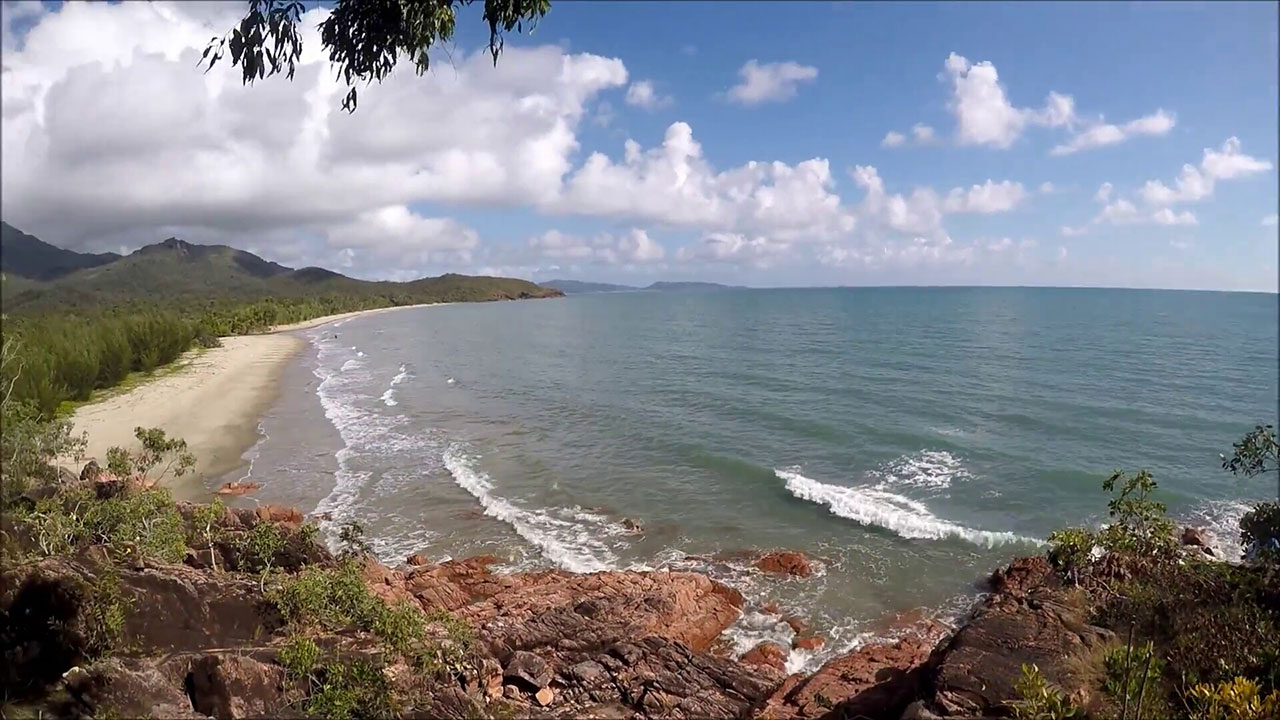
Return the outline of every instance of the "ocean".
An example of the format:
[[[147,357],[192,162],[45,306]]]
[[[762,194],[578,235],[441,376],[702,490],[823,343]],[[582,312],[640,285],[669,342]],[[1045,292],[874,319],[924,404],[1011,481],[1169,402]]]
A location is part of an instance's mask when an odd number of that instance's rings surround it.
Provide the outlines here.
[[[395,562],[416,551],[441,559],[491,552],[512,569],[557,567],[576,572],[671,568],[703,571],[743,591],[749,605],[727,637],[740,652],[765,639],[788,640],[792,632],[778,617],[758,612],[765,602],[802,617],[830,641],[819,652],[793,651],[790,668],[802,670],[886,632],[886,617],[917,612],[954,619],[972,603],[989,571],[1015,555],[1038,552],[1054,528],[1105,521],[1104,478],[1116,469],[1150,469],[1173,516],[1210,529],[1220,550],[1236,554],[1234,525],[1251,500],[1275,496],[1273,481],[1236,479],[1220,469],[1219,455],[1256,423],[1277,423],[1277,296],[1265,294],[1093,289],[967,288],[868,288],[613,293],[534,301],[437,306],[357,317],[303,332],[311,344],[286,371],[279,397],[260,422],[262,440],[246,454],[247,476],[263,488],[244,502],[284,503],[333,516],[332,524],[358,520],[382,560]],[[802,550],[817,562],[810,578],[770,578],[751,568],[747,552],[768,549]]]

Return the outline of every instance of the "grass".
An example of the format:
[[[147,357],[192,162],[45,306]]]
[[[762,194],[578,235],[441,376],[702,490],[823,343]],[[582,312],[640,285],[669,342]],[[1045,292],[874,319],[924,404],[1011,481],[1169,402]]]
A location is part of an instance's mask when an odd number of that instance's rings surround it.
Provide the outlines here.
[[[133,371],[118,383],[108,388],[94,390],[87,399],[81,401],[71,400],[64,400],[59,403],[55,417],[69,417],[82,407],[99,403],[124,394],[155,381],[181,372],[190,366],[210,349],[196,345],[182,354],[177,360],[149,371]]]

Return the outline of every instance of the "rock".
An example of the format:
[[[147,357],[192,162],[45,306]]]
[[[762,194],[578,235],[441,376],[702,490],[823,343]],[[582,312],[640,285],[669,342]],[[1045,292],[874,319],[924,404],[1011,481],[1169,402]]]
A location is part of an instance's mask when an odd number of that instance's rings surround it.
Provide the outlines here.
[[[793,649],[800,649],[812,651],[817,650],[824,646],[826,641],[824,637],[819,635],[808,635],[810,636],[799,637],[794,640],[792,644]]]
[[[742,656],[739,660],[743,664],[770,667],[779,670],[784,670],[789,653],[788,649],[776,643],[766,641],[757,645]]]
[[[539,705],[545,707],[550,705],[554,698],[554,693],[549,687],[545,687],[535,692],[535,699]]]
[[[271,505],[262,505],[257,508],[255,514],[260,522],[270,522],[295,527],[301,526],[303,519],[302,513],[296,508]]]
[[[760,717],[785,718],[841,717],[846,718],[896,718],[917,695],[926,682],[929,668],[928,663],[935,639],[917,635],[891,644],[866,646],[846,655],[833,659],[808,678],[793,676],[777,689],[767,701]]]
[[[91,460],[82,468],[79,478],[81,481],[92,482],[97,481],[104,472],[96,460]]]
[[[552,671],[546,662],[536,654],[522,650],[515,652],[507,662],[503,672],[503,680],[511,684],[522,685],[530,691],[534,691],[545,688],[551,681]]]
[[[406,561],[409,565],[417,567],[425,566],[431,564],[430,559],[420,553],[416,553],[409,556]]]
[[[1015,687],[1020,678],[1022,664],[1036,664],[1048,682],[1061,688],[1080,705],[1092,691],[1075,670],[1090,665],[1099,650],[1116,639],[1113,632],[1089,624],[1087,609],[1070,594],[1042,556],[1018,559],[992,575],[992,592],[975,611],[972,619],[938,649],[938,662],[931,693],[925,697],[925,710],[944,717],[1007,713],[1009,702],[1017,698]]]
[[[760,606],[759,611],[764,614],[776,616],[780,614],[779,606],[773,602],[766,602]]]
[[[794,633],[798,634],[803,633],[807,626],[805,620],[793,615],[784,618],[783,621],[791,628]]]
[[[225,483],[216,491],[218,495],[234,496],[238,496],[250,493],[261,488],[260,484],[252,482],[236,482],[235,481]]]
[[[801,577],[809,577],[812,573],[812,569],[808,559],[803,553],[795,551],[775,551],[760,556],[754,563],[755,567],[766,572]]]
[[[191,659],[183,684],[190,699],[191,707],[200,713],[218,718],[262,717],[275,714],[285,708],[285,670],[278,665],[265,663],[240,654],[208,654]]]
[[[184,690],[180,677],[176,678],[164,672],[156,661],[148,658],[118,658],[112,657],[97,662],[68,677],[65,684],[67,700],[64,704],[56,703],[50,708],[54,717],[102,717],[110,715],[122,717],[207,718],[195,709]]]
[[[1181,544],[1187,546],[1193,546],[1209,548],[1209,539],[1206,532],[1203,529],[1190,527],[1185,527],[1182,532],[1181,537]]]
[[[513,685],[505,685],[503,688],[503,696],[509,699],[515,700],[520,699],[522,695],[520,689]]]
[[[644,526],[640,521],[629,518],[624,518],[621,523],[624,528],[630,532],[635,533],[644,533]]]
[[[80,476],[76,475],[72,470],[64,466],[60,465],[58,467],[58,480],[59,484],[66,485],[73,484],[81,481]]]

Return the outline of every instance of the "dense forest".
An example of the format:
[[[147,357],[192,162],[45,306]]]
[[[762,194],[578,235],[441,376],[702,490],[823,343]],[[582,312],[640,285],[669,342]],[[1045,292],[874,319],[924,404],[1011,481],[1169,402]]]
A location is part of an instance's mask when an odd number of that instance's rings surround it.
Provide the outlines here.
[[[4,300],[4,362],[0,372],[1,387],[15,401],[28,403],[43,416],[51,418],[66,401],[85,401],[94,390],[113,387],[133,372],[148,372],[173,361],[194,345],[215,346],[220,336],[260,332],[276,326],[344,312],[424,303],[485,301],[558,296],[560,292],[516,279],[449,274],[405,283],[360,281],[320,268],[291,269],[230,247],[193,245],[173,238],[122,257],[103,255],[86,256],[50,246],[5,224],[0,250],[5,269],[0,286]]]

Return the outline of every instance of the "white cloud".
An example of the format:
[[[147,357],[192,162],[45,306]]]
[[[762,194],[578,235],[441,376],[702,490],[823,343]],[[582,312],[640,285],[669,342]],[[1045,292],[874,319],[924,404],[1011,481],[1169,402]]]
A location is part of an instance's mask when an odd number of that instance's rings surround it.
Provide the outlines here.
[[[761,269],[769,268],[787,257],[788,250],[792,247],[789,243],[776,241],[764,236],[748,236],[737,233],[722,233],[718,232],[705,235],[693,246],[680,248],[676,258],[682,261],[729,263],[749,266]]]
[[[1069,96],[1051,92],[1044,108],[1037,110],[1016,107],[1009,101],[994,65],[989,62],[970,63],[967,59],[953,52],[944,63],[944,72],[952,80],[953,94],[949,106],[957,121],[957,142],[962,145],[983,145],[1003,149],[1010,147],[1029,123],[1052,127],[1067,126],[1074,122],[1074,100]]]
[[[1220,150],[1205,148],[1199,168],[1189,164],[1184,165],[1172,188],[1158,180],[1147,181],[1138,192],[1147,205],[1162,207],[1180,203],[1196,202],[1212,195],[1217,181],[1238,178],[1267,171],[1273,167],[1269,161],[1251,157],[1240,152],[1240,144],[1238,138],[1232,137],[1225,141]]]
[[[901,133],[894,131],[889,131],[884,137],[881,142],[881,147],[899,147],[905,144],[906,140],[906,136]]]
[[[373,260],[395,260],[398,264],[418,268],[441,262],[469,263],[472,259],[472,252],[479,246],[479,236],[475,230],[449,218],[423,217],[400,204],[362,213],[351,221],[332,226],[326,233],[328,244],[331,248],[351,254],[367,252]]]
[[[1176,124],[1175,116],[1159,108],[1155,113],[1131,121],[1120,126],[1100,122],[1091,126],[1074,136],[1066,143],[1054,147],[1049,154],[1057,156],[1072,154],[1083,150],[1097,148],[1120,143],[1134,136],[1159,136],[1167,134]]]
[[[1080,226],[1076,227],[1063,225],[1060,229],[1060,234],[1064,237],[1079,237],[1087,234],[1088,230],[1087,226]]]
[[[935,132],[932,127],[921,123],[916,123],[912,128],[913,137],[917,145],[926,145],[934,143],[936,140]]]
[[[1169,226],[1178,225],[1196,225],[1198,222],[1194,214],[1189,211],[1175,212],[1169,208],[1162,208],[1151,214],[1151,220],[1156,224]]]
[[[916,188],[910,196],[886,193],[883,182],[874,166],[856,166],[852,172],[855,183],[866,192],[858,208],[859,217],[864,218],[872,225],[898,233],[938,239],[946,236],[941,224],[942,216],[941,202],[936,192],[928,188]]]
[[[1021,183],[1006,181],[997,183],[989,179],[983,185],[974,185],[967,189],[955,188],[947,195],[944,208],[948,213],[970,213],[989,214],[1005,212],[1012,210],[1027,197],[1027,193]]]
[[[588,238],[551,230],[528,239],[523,247],[504,256],[504,260],[518,266],[531,266],[547,260],[576,265],[588,264],[597,265],[627,265],[660,262],[665,256],[665,250],[642,229],[633,228],[626,233],[618,236],[604,233]]]
[[[1039,187],[1039,192],[1042,194],[1053,194],[1056,190],[1055,185],[1049,181],[1044,181]]]
[[[1105,203],[1109,201],[1114,186],[1109,182],[1104,182],[1099,187],[1094,196],[1095,201],[1101,203]]]
[[[625,96],[625,103],[648,110],[654,110],[670,106],[674,101],[670,95],[660,95],[655,88],[654,83],[650,80],[635,81],[629,86]]]
[[[1280,222],[1280,215],[1273,214],[1262,217],[1261,223],[1263,226],[1274,227]]]
[[[740,83],[728,90],[728,97],[731,101],[746,105],[755,105],[763,103],[784,101],[795,97],[800,83],[814,81],[819,73],[816,67],[802,65],[791,61],[760,64],[752,58],[739,69]]]
[[[562,196],[546,208],[568,213],[620,218],[714,231],[766,235],[787,240],[827,238],[851,232],[855,220],[834,191],[835,182],[826,159],[815,158],[795,164],[753,162],[717,173],[704,158],[688,124],[679,121],[668,127],[662,145],[645,151],[633,140],[626,141],[623,160],[616,162],[601,153],[593,153],[566,182]]]

